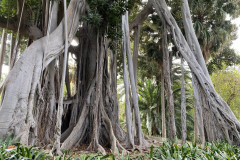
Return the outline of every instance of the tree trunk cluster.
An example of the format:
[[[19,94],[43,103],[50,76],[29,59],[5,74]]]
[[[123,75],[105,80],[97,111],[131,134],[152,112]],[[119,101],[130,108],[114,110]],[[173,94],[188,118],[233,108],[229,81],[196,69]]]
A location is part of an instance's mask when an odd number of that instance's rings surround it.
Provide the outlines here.
[[[117,148],[121,150],[138,148],[142,149],[148,146],[142,130],[139,110],[137,86],[137,61],[140,36],[140,29],[143,22],[138,16],[142,15],[144,19],[153,12],[154,7],[162,22],[162,48],[163,54],[161,99],[162,117],[162,136],[166,139],[164,89],[166,93],[168,114],[168,139],[173,140],[176,136],[176,130],[174,114],[174,103],[171,78],[171,67],[172,59],[168,49],[169,39],[170,34],[175,45],[178,49],[182,57],[182,102],[181,106],[182,124],[182,142],[186,143],[186,101],[185,92],[183,58],[188,64],[192,73],[193,90],[195,99],[195,137],[197,141],[199,136],[202,144],[206,141],[226,140],[230,143],[240,144],[240,124],[229,107],[216,92],[213,86],[205,64],[199,44],[192,26],[192,22],[187,0],[183,0],[182,11],[186,40],[169,10],[165,0],[150,0],[142,12],[129,24],[127,11],[122,17],[122,52],[123,74],[125,93],[125,110],[127,131],[122,130],[119,119],[119,107],[117,97],[117,54],[109,48],[109,39],[98,29],[84,21],[80,26],[79,20],[88,12],[88,6],[85,0],[72,0],[64,17],[67,17],[67,22],[61,21],[57,28],[58,10],[58,4],[55,0],[51,6],[51,2],[46,3],[45,10],[43,33],[44,37],[33,42],[23,53],[16,63],[16,55],[12,46],[9,63],[12,68],[2,87],[2,103],[0,113],[0,137],[5,137],[11,133],[15,133],[15,138],[19,138],[23,144],[37,144],[41,146],[54,147],[57,152],[61,149],[70,149],[82,144],[87,144],[89,149],[105,154],[105,147],[111,148],[113,152],[117,154]],[[76,67],[75,72],[76,78],[75,82],[76,91],[71,91],[67,61],[71,53],[75,57]],[[79,39],[79,46],[67,52],[68,45],[76,34]],[[132,57],[130,45],[130,31],[133,27],[135,31],[134,49]],[[4,51],[5,33],[3,33],[0,58],[0,66],[2,66]],[[64,84],[67,89],[67,98],[63,99]],[[12,45],[17,40],[12,37]],[[65,48],[65,56],[61,55]]]

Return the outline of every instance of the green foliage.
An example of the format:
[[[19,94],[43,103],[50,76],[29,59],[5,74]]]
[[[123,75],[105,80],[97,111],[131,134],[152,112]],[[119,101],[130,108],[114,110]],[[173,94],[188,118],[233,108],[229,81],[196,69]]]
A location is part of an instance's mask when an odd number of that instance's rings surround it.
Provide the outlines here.
[[[50,157],[44,150],[34,147],[27,147],[20,144],[19,141],[12,141],[13,135],[11,135],[4,140],[0,140],[0,160],[7,160],[5,159],[12,160],[18,159],[25,160],[43,160],[47,159],[62,160],[106,160],[104,159],[113,160],[117,159],[122,160],[132,160],[136,159],[141,160],[174,160],[185,159],[204,160],[223,159],[236,160],[240,159],[240,147],[235,146],[222,142],[208,143],[204,146],[197,145],[195,144],[191,144],[187,143],[182,146],[176,143],[170,143],[164,142],[163,145],[156,148],[151,147],[149,153],[144,155],[141,155],[137,153],[129,154],[119,153],[119,151],[117,155],[110,153],[106,155],[96,154],[87,154],[83,153],[79,155],[73,155],[65,154],[62,156],[56,156]]]
[[[226,69],[222,71],[218,71],[213,73],[211,78],[213,83],[216,90],[220,95],[228,104],[238,119],[239,121],[240,119],[240,78],[240,74],[239,69],[236,69],[232,68],[230,69]]]
[[[160,73],[158,65],[154,66],[154,62],[148,62],[150,68],[151,67],[157,67],[152,69],[157,72],[153,72],[152,77],[146,78],[142,81],[138,81],[139,89],[139,106],[141,115],[142,127],[145,134],[152,135],[161,135],[161,88],[160,77],[156,78]],[[172,80],[173,86],[172,86],[174,98],[175,118],[177,132],[177,136],[181,139],[181,129],[182,131],[181,124],[181,69],[179,65],[173,65],[171,78]],[[193,117],[193,94],[191,88],[191,79],[189,71],[186,71],[185,74],[186,91],[186,95],[187,123],[187,131],[189,141],[193,138],[193,126],[194,122]],[[166,123],[168,120],[168,111],[166,107]],[[166,99],[165,100],[165,104],[167,104]]]
[[[13,138],[13,135],[11,135],[4,140],[0,140],[0,160],[4,160],[6,159],[11,160],[20,159],[24,160],[28,159],[35,160],[43,160],[49,157],[44,151],[45,150],[40,149],[36,147],[28,147],[20,144],[19,141],[15,141],[11,138]]]
[[[222,54],[228,50],[232,42],[236,37],[235,35],[236,29],[235,25],[226,17],[234,17],[238,14],[239,6],[239,2],[230,0],[218,1],[220,0],[189,0],[189,4],[194,24],[195,31],[202,49],[205,60],[208,60],[210,56],[213,58],[218,57],[218,54]],[[233,50],[230,52],[234,52]],[[224,61],[224,59],[221,60]]]
[[[2,0],[0,3],[0,17],[3,17],[9,20],[16,15],[17,9],[17,0]]]
[[[154,150],[153,157],[152,159],[170,160],[179,159],[185,159],[204,160],[223,159],[236,160],[240,158],[240,148],[236,146],[233,146],[229,144],[222,142],[208,143],[204,146],[197,145],[195,144],[191,144],[187,143],[182,146],[178,144],[170,144],[165,142],[162,146]]]
[[[17,9],[18,11],[17,4],[17,0],[2,0],[0,3],[0,17],[3,17],[8,20],[12,20],[12,18],[16,18],[17,14],[17,12],[21,13],[22,9],[22,7],[21,5],[18,12]],[[38,17],[37,18],[37,13],[40,8],[39,9],[40,4],[39,0],[25,0],[25,4],[24,8],[31,12],[31,17],[27,17],[32,20],[36,20]],[[31,23],[30,21],[29,23]]]
[[[151,79],[147,79],[143,82],[139,82],[139,106],[141,113],[142,127],[144,132],[149,135],[156,135],[156,134],[160,135],[161,131],[161,120],[160,107],[159,103],[161,102],[161,98],[159,92],[161,86],[154,83]]]
[[[214,72],[218,72],[216,71],[222,70],[225,68],[223,67],[230,66],[239,65],[240,63],[240,56],[236,54],[236,52],[234,50],[229,48],[224,48],[222,52],[213,57],[207,65],[208,70],[211,75]]]
[[[121,31],[121,17],[125,12],[125,11],[130,9],[133,7],[135,0],[131,0],[127,2],[124,0],[88,0],[88,2],[90,9],[88,15],[82,20],[85,20],[90,24],[94,26],[99,29],[101,33],[105,34],[106,32],[107,37],[114,41],[116,40],[120,40],[122,36]]]

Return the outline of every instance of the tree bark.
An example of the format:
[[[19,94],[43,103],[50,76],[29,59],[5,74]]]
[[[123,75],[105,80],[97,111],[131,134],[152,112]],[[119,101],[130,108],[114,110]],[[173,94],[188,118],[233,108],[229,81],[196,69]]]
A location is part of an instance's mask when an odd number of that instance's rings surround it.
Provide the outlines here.
[[[63,26],[63,22],[61,22],[57,29],[53,33],[49,35],[49,40],[48,49],[44,50],[44,45],[47,40],[47,37],[44,37],[34,42],[26,49],[9,74],[5,82],[5,95],[3,98],[2,108],[0,112],[0,137],[5,136],[13,132],[17,137],[21,137],[21,142],[24,144],[28,144],[29,129],[36,126],[30,110],[33,106],[33,100],[36,88],[40,75],[42,69],[46,68],[50,62],[63,52],[64,45]],[[67,16],[69,17],[68,22],[69,26],[68,33],[69,40],[71,40],[75,34],[79,25],[79,18],[85,14],[85,10],[86,8],[84,0],[73,0],[69,5],[68,12]]]
[[[138,57],[139,47],[140,35],[141,27],[139,24],[134,30],[134,41],[133,56],[133,65],[134,75],[136,87],[137,87],[137,80],[138,64]]]
[[[115,80],[111,81],[109,76],[108,69],[109,69],[108,62],[109,58],[107,53],[108,51],[108,42],[105,38],[104,33],[99,32],[97,29],[91,26],[86,23],[83,23],[83,27],[81,27],[79,36],[80,42],[80,51],[78,54],[78,81],[79,83],[77,93],[79,95],[77,108],[74,108],[74,111],[77,111],[77,117],[72,113],[71,117],[76,117],[77,121],[72,130],[69,135],[63,143],[61,147],[63,149],[69,149],[79,144],[85,144],[89,145],[88,150],[98,151],[104,154],[105,152],[104,147],[111,147],[114,153],[118,150],[116,149],[123,150],[122,144],[126,144],[127,140],[125,135],[123,135],[119,125],[119,121],[113,116],[119,111],[115,105],[117,101],[115,93],[113,95],[111,86],[115,85],[112,82],[116,83]],[[69,124],[69,128],[73,125]],[[115,127],[116,131],[113,131]]]
[[[182,56],[181,58],[181,75],[182,73],[181,82],[182,80],[181,85],[181,116],[182,132],[182,144],[183,146],[186,142],[187,134],[186,117],[186,95],[185,86],[184,71],[184,62]]]
[[[174,104],[173,93],[171,83],[170,67],[169,54],[168,47],[167,34],[168,32],[166,23],[163,20],[162,35],[162,41],[163,57],[164,75],[166,89],[167,97],[167,103],[169,115],[169,133],[168,131],[170,141],[174,141],[173,140],[176,136],[176,129],[174,113]]]
[[[37,108],[35,108],[35,112],[34,116],[36,117],[37,127],[35,133],[36,137],[41,144],[41,145],[45,146],[46,145],[51,144],[52,139],[54,139],[54,130],[51,128],[55,128],[56,120],[56,116],[57,112],[56,107],[56,97],[58,97],[58,91],[55,90],[61,87],[56,82],[57,76],[56,71],[59,71],[58,68],[56,61],[58,60],[53,60],[47,67],[43,72],[41,76],[42,80],[39,85],[39,90],[38,90],[40,94],[36,96],[37,101],[36,104]],[[49,38],[49,34],[53,32],[57,27],[58,9],[58,2],[54,0],[52,7],[50,7],[50,16],[48,24],[47,39]],[[45,47],[46,50],[48,47],[48,43]],[[44,113],[46,114],[41,114]],[[35,139],[34,137],[33,140]]]
[[[207,69],[205,63],[201,49],[196,35],[193,26],[189,7],[188,2],[187,0],[183,0],[182,10],[182,14],[184,26],[185,33],[186,35],[187,41],[191,50],[195,56],[195,57],[197,61],[201,67],[205,75],[208,79],[212,86],[212,83]],[[195,105],[195,121],[196,119],[195,125],[196,123],[195,132],[195,139],[197,142],[200,135],[200,138],[201,142],[204,146],[205,142],[203,120],[202,113],[202,109],[205,102],[206,107],[208,105],[204,100],[204,94],[200,94],[203,92],[201,92],[202,88],[201,88],[199,83],[197,80],[196,76],[193,74],[192,84],[194,93]]]
[[[162,118],[161,116],[162,120],[162,138],[167,138],[166,131],[166,119],[165,112],[166,114],[165,107],[165,95],[164,91],[165,93],[164,82],[164,66],[162,65],[161,81],[161,112]]]
[[[68,55],[68,33],[67,16],[67,4],[66,0],[64,0],[64,32],[65,40],[64,51],[64,55],[63,70],[61,79],[61,83],[58,102],[57,118],[55,130],[54,137],[54,141],[55,139],[54,145],[52,151],[56,151],[57,154],[60,155],[62,154],[60,150],[61,129],[62,123],[63,106],[63,102],[64,90],[66,74],[67,65]]]
[[[133,64],[133,63],[130,46],[129,28],[128,19],[128,13],[127,11],[123,20],[123,26],[122,26],[124,34],[124,38],[123,40],[126,44],[126,50],[128,61],[128,65],[129,75],[131,87],[133,101],[134,111],[135,118],[136,122],[136,126],[138,142],[140,146],[144,146],[147,145],[147,142],[145,141],[143,133],[141,127],[140,115],[139,111],[138,100],[137,91],[134,77]]]
[[[128,12],[126,12],[125,15],[122,16],[122,20],[123,38],[124,39],[123,42],[122,50],[123,64],[123,76],[124,80],[125,94],[125,110],[126,118],[127,132],[129,143],[129,147],[132,148],[134,147],[134,139],[133,130],[133,125],[136,125],[132,123],[131,110],[129,91],[129,81],[128,77],[129,73],[127,69],[126,59],[126,55],[128,51],[129,52],[128,48],[129,42],[127,38],[128,35],[129,37],[129,33],[128,29],[127,32],[125,26],[126,28],[128,21]]]
[[[194,125],[195,131],[194,136],[195,142],[199,142],[199,141],[203,144],[205,144],[205,139],[204,126],[203,121],[202,108],[204,105],[203,101],[204,101],[203,97],[204,95],[202,94],[203,92],[201,87],[199,83],[195,74],[192,74],[192,82],[194,98],[194,105],[195,107],[194,112],[195,116],[194,121]],[[207,105],[206,103],[205,105]]]
[[[227,104],[216,92],[212,85],[207,76],[205,76],[204,72],[199,64],[196,59],[188,44],[183,35],[175,20],[171,14],[164,0],[160,0],[158,1],[154,0],[154,6],[158,14],[162,19],[170,27],[174,42],[179,51],[188,64],[191,70],[196,76],[203,90],[204,98],[206,98],[205,102],[211,107],[209,109],[208,106],[204,105],[204,110],[208,112],[204,112],[206,115],[204,119],[204,125],[207,137],[209,142],[216,140],[227,140],[229,143],[240,144],[240,124],[239,122]]]
[[[141,26],[139,25],[135,27],[134,30],[134,40],[133,55],[133,64],[134,76],[136,87],[137,89],[138,85],[138,80],[137,76],[138,70],[138,54],[139,46],[140,36]],[[135,137],[136,134],[136,128],[134,109],[132,110],[133,118],[133,133]]]
[[[120,126],[119,111],[119,106],[117,96],[117,53],[112,53],[114,52],[110,51],[110,60],[111,58],[110,66],[112,67],[110,67],[111,87],[112,91],[111,89],[115,102],[114,100],[113,115],[113,124],[118,124],[113,126],[114,133],[115,133],[118,139],[120,139],[120,141],[123,141],[123,137],[121,135],[123,134],[118,134],[116,133],[121,133],[123,132],[121,128],[118,126]]]

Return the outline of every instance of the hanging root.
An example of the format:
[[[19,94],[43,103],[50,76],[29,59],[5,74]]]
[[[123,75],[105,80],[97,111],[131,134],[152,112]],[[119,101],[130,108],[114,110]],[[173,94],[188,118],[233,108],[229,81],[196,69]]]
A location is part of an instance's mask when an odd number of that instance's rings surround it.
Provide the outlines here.
[[[224,140],[228,140],[229,143],[240,144],[240,134],[239,130],[240,126],[239,122],[227,104],[218,94],[211,83],[205,75],[201,67],[194,56],[186,40],[174,18],[168,8],[165,0],[154,0],[154,6],[158,14],[163,21],[165,21],[171,30],[171,35],[172,33],[174,43],[188,64],[192,72],[195,74],[198,81],[204,92],[204,95],[206,95],[207,103],[209,103],[209,107],[207,107],[204,114],[204,125],[206,133],[208,137],[208,141]]]

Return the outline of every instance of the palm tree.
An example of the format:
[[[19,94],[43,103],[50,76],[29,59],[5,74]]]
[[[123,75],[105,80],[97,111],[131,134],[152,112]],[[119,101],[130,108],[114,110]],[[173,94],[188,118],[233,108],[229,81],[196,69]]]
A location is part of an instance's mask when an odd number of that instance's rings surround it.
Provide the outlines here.
[[[161,101],[160,91],[161,87],[161,83],[157,84],[156,80],[153,78],[154,79],[148,78],[146,78],[142,81],[138,81],[139,87],[139,105],[141,113],[142,123],[142,127],[146,134],[155,136],[161,134],[161,120],[162,122],[161,115],[161,109],[160,111],[161,106],[159,102]],[[172,86],[173,90],[174,99],[175,113],[176,125],[177,133],[177,137],[181,138],[182,129],[181,126],[181,74],[181,70],[180,65],[173,65],[172,80],[174,85]],[[187,121],[187,127],[188,139],[192,139],[193,137],[193,122],[194,124],[193,117],[193,96],[191,88],[191,83],[189,83],[191,78],[188,70],[185,73],[185,80],[187,84],[186,87],[186,109],[187,113],[186,117]],[[166,117],[166,121],[168,121],[168,117]],[[165,112],[168,113],[168,111]]]
[[[161,131],[161,118],[160,109],[158,103],[159,100],[160,102],[160,94],[158,94],[160,86],[161,85],[157,85],[154,81],[150,79],[146,79],[144,82],[142,81],[139,82],[139,107],[141,112],[142,124],[143,129],[145,129],[145,133],[146,133],[149,135],[160,135]]]

